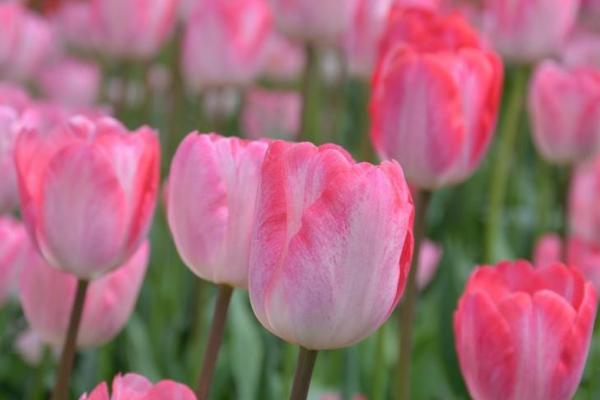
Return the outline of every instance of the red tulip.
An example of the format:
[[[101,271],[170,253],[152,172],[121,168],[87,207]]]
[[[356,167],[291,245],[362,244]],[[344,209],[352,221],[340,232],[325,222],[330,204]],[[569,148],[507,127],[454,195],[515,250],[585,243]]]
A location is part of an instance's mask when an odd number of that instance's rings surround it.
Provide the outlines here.
[[[472,398],[476,400],[500,399],[504,400],[521,399],[567,400],[572,398],[580,381],[588,351],[596,313],[597,295],[591,283],[587,283],[576,269],[557,264],[535,270],[527,261],[501,262],[495,267],[478,267],[471,276],[454,315],[454,327],[456,347],[462,372]]]
[[[144,239],[148,230],[155,206],[159,172],[159,145],[155,132],[144,126],[131,135],[118,121],[106,117],[93,120],[82,117],[76,117],[46,133],[36,129],[23,131],[18,137],[15,155],[22,211],[30,234],[43,255],[51,265],[69,272],[82,279],[93,279],[117,267],[129,258]]]
[[[164,380],[154,384],[144,377],[140,375],[132,373],[122,375],[118,375],[113,379],[112,388],[112,396],[109,394],[108,385],[104,382],[100,384],[89,394],[83,394],[79,400],[195,400],[196,398],[193,392],[184,385],[170,380]]]
[[[300,127],[301,102],[301,98],[298,93],[291,91],[272,91],[256,88],[247,92],[243,111],[241,117],[245,135],[252,139],[267,138],[293,140],[298,136]]]
[[[283,339],[313,350],[337,348],[352,345],[375,331],[386,321],[402,295],[409,270],[412,253],[412,226],[414,210],[411,196],[398,163],[387,161],[378,166],[365,163],[356,164],[342,148],[334,145],[315,146],[309,143],[294,144],[277,141],[270,144],[263,164],[250,257],[249,282],[250,298],[254,312],[265,328]]]

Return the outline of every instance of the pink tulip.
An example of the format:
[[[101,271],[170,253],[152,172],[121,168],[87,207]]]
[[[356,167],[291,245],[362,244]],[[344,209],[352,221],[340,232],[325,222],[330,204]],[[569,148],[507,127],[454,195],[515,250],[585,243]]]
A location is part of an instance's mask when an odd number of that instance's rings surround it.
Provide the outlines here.
[[[0,39],[0,77],[16,80],[24,80],[33,75],[44,63],[53,51],[54,39],[51,27],[44,19],[29,11],[17,2],[9,1],[0,3]]]
[[[600,199],[600,157],[594,160],[577,166],[571,179],[571,184],[569,196],[569,229],[570,233],[584,240],[600,245],[600,209],[598,206]]]
[[[0,106],[4,106],[12,108],[19,112],[25,109],[31,102],[29,96],[25,90],[19,86],[16,85],[9,82],[0,81]]]
[[[349,346],[363,339],[379,328],[388,318],[402,295],[409,271],[413,244],[412,227],[414,211],[411,196],[400,166],[391,160],[376,166],[366,163],[355,163],[343,149],[335,145],[315,146],[309,143],[295,144],[278,141],[271,143],[263,163],[250,256],[249,283],[250,299],[256,316],[266,329],[283,339],[314,350],[329,349]]]
[[[272,17],[268,6],[264,0],[233,0],[229,1],[211,0],[201,0],[197,4],[192,16],[188,19],[183,44],[183,72],[187,82],[192,88],[197,90],[204,86],[215,86],[246,83],[254,79],[261,70],[266,48],[272,27]]]
[[[578,162],[590,157],[600,149],[600,71],[584,67],[569,69],[565,69],[551,61],[546,61],[537,67],[531,82],[529,97],[529,110],[531,115],[533,136],[537,148],[543,157],[552,162],[562,164]]]
[[[117,56],[127,58],[149,58],[156,54],[168,38],[175,24],[178,0],[92,0],[91,6],[92,18],[91,26],[98,31],[98,39],[102,48],[108,53]]]
[[[0,307],[4,304],[11,294],[15,291],[18,272],[21,265],[21,261],[23,252],[28,239],[24,226],[11,217],[0,217]]]
[[[18,137],[15,155],[22,211],[31,236],[45,258],[52,266],[69,272],[82,279],[93,279],[116,268],[131,256],[144,239],[149,227],[155,206],[159,174],[159,145],[156,133],[147,127],[143,127],[131,134],[116,120],[106,117],[93,120],[78,116],[46,133],[35,129],[23,131]]]
[[[533,255],[533,265],[538,268],[549,266],[558,262],[562,259],[563,248],[563,244],[560,236],[556,234],[545,234],[538,239],[535,245]]]
[[[495,267],[486,266],[477,268],[470,278],[454,315],[455,342],[461,369],[471,396],[475,400],[512,400],[525,399],[566,400],[571,399],[579,384],[588,352],[597,306],[597,294],[591,283],[587,283],[576,269],[557,264],[535,270],[527,261],[511,262],[502,262]]]
[[[582,31],[572,35],[563,48],[561,54],[563,62],[570,66],[582,66],[600,69],[600,33]]]
[[[241,117],[245,135],[252,139],[267,138],[294,140],[298,135],[300,126],[301,98],[298,93],[290,91],[272,91],[256,88],[247,92],[243,111]]]
[[[420,290],[424,290],[433,279],[437,271],[442,254],[442,248],[437,244],[429,240],[425,239],[420,246],[419,255],[419,266],[416,278],[417,286]]]
[[[19,118],[16,111],[12,108],[0,105],[0,213],[4,213],[12,211],[18,204],[18,195],[16,174],[13,160],[15,143],[17,138]]]
[[[517,0],[513,1],[499,0],[485,0],[484,30],[490,37],[501,54],[512,62],[527,63],[534,62],[557,53],[576,22],[577,13],[579,8],[579,0]]]
[[[286,34],[295,38],[310,41],[315,41],[336,42],[345,29],[351,25],[353,16],[359,0],[269,0],[272,7],[276,23],[279,29]]]
[[[248,258],[251,231],[254,223],[254,213],[260,168],[267,146],[266,142],[248,142],[235,138],[225,138],[215,134],[203,135],[192,133],[180,145],[172,162],[167,190],[168,220],[179,253],[188,267],[201,278],[215,283],[247,288]]]
[[[398,16],[391,14],[386,32],[381,42],[381,58],[374,76],[370,103],[371,125],[371,137],[375,147],[382,158],[392,158],[401,163],[410,182],[421,189],[432,189],[461,182],[470,176],[477,167],[485,154],[493,133],[498,112],[502,78],[502,66],[498,56],[478,46],[477,36],[460,16],[454,15],[446,17],[423,11],[411,10]]]
[[[262,72],[266,77],[278,80],[293,80],[298,78],[301,74],[304,68],[305,60],[305,55],[303,47],[277,32],[273,32],[267,43],[264,58],[264,64]]]
[[[28,329],[19,334],[15,343],[16,350],[23,360],[30,366],[37,366],[41,364],[44,355],[45,345],[37,333],[33,330],[28,328]]]
[[[39,74],[38,80],[39,84],[44,94],[51,99],[65,105],[73,107],[81,107],[92,106],[98,97],[100,91],[101,77],[100,70],[97,65],[73,59],[66,59],[48,66]]]
[[[132,313],[144,278],[148,261],[149,245],[144,242],[128,261],[119,269],[91,282],[87,292],[77,343],[81,347],[97,346],[108,342],[122,330]],[[30,325],[43,341],[54,346],[62,346],[64,342],[77,284],[77,278],[70,274],[59,271],[47,264],[39,255],[36,249],[30,245],[26,253],[20,275],[19,286],[23,310]]]
[[[598,29],[600,28],[600,0],[581,0],[581,19],[591,27],[591,28]]]
[[[194,393],[184,385],[170,380],[164,380],[154,384],[144,377],[140,375],[132,373],[122,375],[118,375],[113,379],[112,388],[112,396],[109,394],[108,385],[104,382],[98,385],[89,395],[83,394],[79,400],[196,400]]]
[[[97,19],[93,15],[92,4],[88,1],[60,1],[58,8],[53,14],[51,18],[58,35],[61,37],[62,41],[69,45],[82,50],[96,50],[100,44],[100,33]]]
[[[569,238],[567,250],[567,255],[569,264],[575,267],[593,284],[598,292],[600,289],[600,246],[599,246],[592,242],[588,242],[577,237],[573,236]]]

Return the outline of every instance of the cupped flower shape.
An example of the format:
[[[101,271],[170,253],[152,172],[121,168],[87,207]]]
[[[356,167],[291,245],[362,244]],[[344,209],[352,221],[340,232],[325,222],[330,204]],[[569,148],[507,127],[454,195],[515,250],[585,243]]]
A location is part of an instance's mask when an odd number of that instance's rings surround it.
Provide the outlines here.
[[[266,0],[201,0],[196,3],[192,16],[187,21],[183,43],[183,56],[182,63],[184,76],[187,82],[192,88],[197,90],[203,87],[247,83],[257,76],[263,66],[266,49],[272,30],[272,16]]]
[[[131,134],[118,121],[107,117],[93,119],[77,116],[47,132],[36,129],[24,129],[19,135],[15,151],[15,158],[22,211],[30,234],[45,259],[53,266],[73,274],[82,279],[93,279],[117,267],[129,258],[145,238],[154,212],[159,179],[159,145],[156,133],[148,127],[143,127]]]
[[[4,304],[14,290],[16,293],[18,272],[21,266],[22,255],[28,242],[27,234],[23,225],[13,218],[8,216],[0,217],[0,307]]]
[[[495,267],[486,266],[477,268],[469,279],[454,316],[455,342],[461,369],[471,396],[476,400],[515,400],[519,399],[544,400],[566,400],[571,399],[579,383],[587,356],[597,308],[597,296],[592,284],[586,281],[577,269],[557,264],[535,270],[527,261],[502,262]]]
[[[112,396],[109,392],[108,385],[104,382],[100,383],[90,394],[83,394],[78,400],[196,400],[196,397],[190,389],[184,385],[170,380],[163,380],[154,384],[144,377],[134,373],[126,373],[128,374],[115,376],[112,383]]]
[[[78,347],[88,347],[97,346],[108,342],[122,330],[132,314],[147,268],[150,245],[145,241],[127,262],[118,269],[90,283],[87,292],[77,342]],[[23,265],[20,272],[19,285],[22,306],[26,317],[31,327],[44,342],[59,347],[64,344],[70,315],[75,295],[77,283],[77,277],[49,266],[32,245],[28,244],[23,260]]]
[[[98,44],[102,50],[112,55],[125,58],[150,58],[158,52],[171,33],[175,25],[178,0],[92,0],[90,25],[93,35],[97,37]]]
[[[484,32],[490,37],[498,51],[510,62],[523,63],[530,63],[557,54],[575,24],[580,4],[580,0],[517,0],[513,1],[499,0],[484,0],[485,13],[482,22]]]
[[[349,346],[363,339],[380,327],[389,316],[402,295],[410,267],[413,247],[412,229],[414,210],[411,196],[400,166],[391,160],[376,166],[366,163],[355,163],[346,151],[335,145],[315,146],[309,143],[295,144],[277,141],[270,144],[263,164],[250,257],[249,290],[253,310],[264,327],[283,339],[310,349],[329,349]]]
[[[498,112],[503,73],[500,59],[497,55],[480,46],[475,32],[470,29],[462,17],[455,15],[444,17],[422,10],[414,10],[395,18],[390,16],[391,25],[387,29],[381,45],[381,57],[374,75],[370,104],[371,126],[371,138],[378,153],[383,159],[395,159],[402,165],[409,181],[417,187],[423,189],[433,189],[461,182],[469,177],[477,167],[485,154],[494,130]],[[397,46],[392,48],[393,38],[397,38]]]
[[[241,117],[244,133],[248,137],[252,139],[268,138],[277,139],[292,140],[296,139],[299,133],[302,101],[301,97],[297,92],[291,91],[279,91],[254,88],[246,93],[246,97]]]
[[[247,289],[248,273],[248,258],[251,232],[254,222],[254,212],[260,176],[260,170],[267,146],[267,142],[255,141],[250,142],[235,138],[227,138],[214,134],[206,134],[200,135],[195,132],[188,135],[178,148],[172,162],[167,189],[167,210],[169,225],[179,253],[186,265],[199,277],[217,284],[226,284]]]
[[[585,67],[565,68],[551,61],[547,61],[538,65],[532,78],[529,94],[529,108],[532,124],[533,137],[537,149],[544,158],[551,162],[559,164],[569,164],[582,161],[597,153],[600,148],[600,70]]]

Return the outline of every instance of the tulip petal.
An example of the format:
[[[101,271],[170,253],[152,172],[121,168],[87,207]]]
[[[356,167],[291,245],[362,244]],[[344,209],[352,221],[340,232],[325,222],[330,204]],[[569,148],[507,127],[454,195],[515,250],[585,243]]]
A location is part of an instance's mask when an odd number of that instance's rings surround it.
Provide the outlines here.
[[[159,382],[150,389],[145,396],[144,399],[151,400],[196,400],[196,397],[192,391],[184,385],[170,380],[164,380]]]

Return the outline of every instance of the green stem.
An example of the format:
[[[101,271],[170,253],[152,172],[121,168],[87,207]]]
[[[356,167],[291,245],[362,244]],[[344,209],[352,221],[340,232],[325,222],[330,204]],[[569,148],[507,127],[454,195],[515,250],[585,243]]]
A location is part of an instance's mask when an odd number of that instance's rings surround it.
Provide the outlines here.
[[[521,67],[513,74],[514,81],[509,89],[507,106],[500,127],[498,147],[492,172],[489,204],[485,242],[485,260],[490,264],[498,260],[495,251],[501,230],[501,223],[504,203],[506,195],[508,179],[513,159],[513,154],[525,97],[525,88],[528,78],[527,68]]]
[[[385,330],[386,324],[383,324],[376,334],[375,350],[374,357],[374,362],[372,370],[371,382],[372,382],[371,394],[370,399],[373,400],[384,400],[385,396],[386,375],[385,350]]]
[[[304,400],[307,398],[312,374],[318,353],[317,350],[309,350],[300,346],[300,349],[294,382],[289,400]]]
[[[400,337],[399,354],[397,368],[398,368],[396,394],[397,399],[402,400],[406,400],[410,399],[410,388],[412,353],[412,327],[414,316],[414,309],[416,305],[418,296],[418,291],[416,285],[416,277],[418,272],[420,245],[424,237],[426,225],[426,214],[431,194],[426,191],[416,191],[414,194],[415,214],[414,231],[414,247],[412,263],[405,290],[403,302],[400,307],[399,311],[400,315]]]
[[[320,95],[319,68],[319,64],[318,49],[315,44],[308,42],[305,47],[306,57],[306,62],[302,85],[303,100],[301,126],[300,132],[301,134],[300,139],[305,141],[316,142],[319,128],[319,99]]]
[[[202,370],[199,380],[198,388],[196,393],[198,400],[204,400],[208,399],[212,380],[216,364],[218,354],[222,340],[227,313],[233,289],[230,285],[219,285],[215,309],[207,346],[204,354]]]
[[[343,350],[343,375],[341,392],[342,396],[342,400],[350,400],[355,392],[357,391],[357,385],[360,379],[358,367],[358,362],[357,347],[350,347]]]
[[[75,297],[71,312],[66,338],[63,347],[58,372],[57,379],[53,393],[52,400],[68,400],[69,396],[69,386],[70,378],[74,362],[76,347],[76,341],[79,328],[84,307],[86,294],[89,282],[85,280],[78,280]]]

